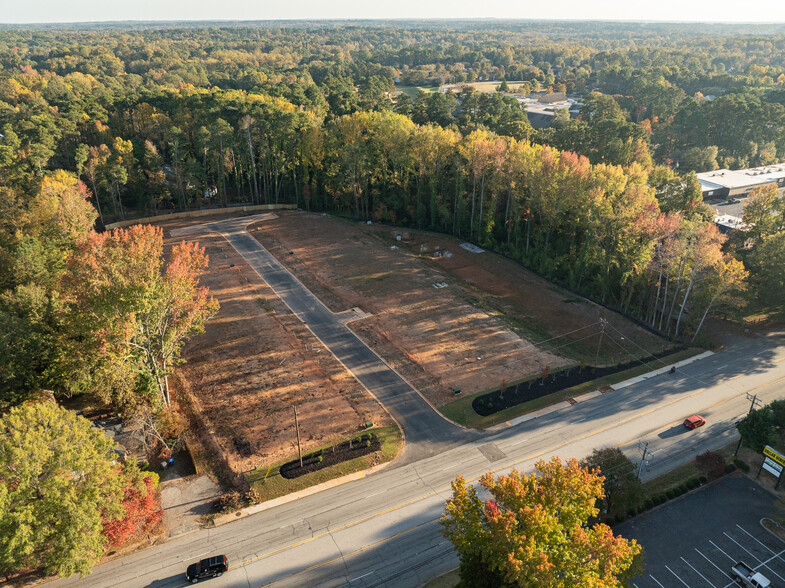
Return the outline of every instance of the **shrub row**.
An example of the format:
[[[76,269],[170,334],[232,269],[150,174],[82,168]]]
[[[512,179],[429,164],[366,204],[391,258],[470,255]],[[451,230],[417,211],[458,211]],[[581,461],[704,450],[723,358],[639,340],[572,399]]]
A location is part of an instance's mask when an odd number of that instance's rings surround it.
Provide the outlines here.
[[[662,493],[658,494],[646,499],[635,508],[628,509],[626,518],[623,514],[617,514],[609,523],[616,524],[620,523],[627,519],[635,516],[680,496],[708,482],[705,476],[691,478],[685,482],[671,488]],[[744,462],[738,459],[731,463],[727,464],[724,470],[726,474],[739,469],[743,471],[749,471],[749,466]]]

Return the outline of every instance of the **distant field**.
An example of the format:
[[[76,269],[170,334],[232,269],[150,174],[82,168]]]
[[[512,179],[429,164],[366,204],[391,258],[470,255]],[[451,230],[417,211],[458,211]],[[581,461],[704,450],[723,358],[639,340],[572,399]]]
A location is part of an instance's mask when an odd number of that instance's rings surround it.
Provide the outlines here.
[[[438,91],[440,87],[430,86],[397,86],[397,90],[407,95],[411,98],[415,98],[418,92],[421,91],[431,93]]]
[[[475,88],[475,90],[482,92],[495,92],[497,87],[503,82],[499,81],[488,81],[486,82],[468,82],[457,84],[446,85],[445,88],[452,88],[455,92],[459,92],[463,86],[471,86]],[[515,92],[524,82],[508,82],[507,83],[510,89],[510,92]]]

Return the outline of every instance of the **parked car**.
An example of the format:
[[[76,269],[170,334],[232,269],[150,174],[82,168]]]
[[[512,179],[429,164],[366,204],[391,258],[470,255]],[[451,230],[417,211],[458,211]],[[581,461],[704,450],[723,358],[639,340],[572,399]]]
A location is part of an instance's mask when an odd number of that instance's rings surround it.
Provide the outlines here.
[[[220,555],[204,559],[196,563],[189,565],[186,572],[186,577],[189,582],[196,584],[199,580],[219,576],[224,572],[228,570],[227,559],[225,555]]]
[[[702,416],[698,415],[693,415],[684,420],[683,424],[686,428],[691,430],[699,427],[705,425],[706,421]]]
[[[771,585],[770,581],[762,574],[754,571],[751,567],[739,561],[734,567],[733,565],[731,569],[735,582],[749,588],[769,588]]]
[[[726,200],[726,204],[735,204],[740,203],[740,200],[736,198],[730,198]]]

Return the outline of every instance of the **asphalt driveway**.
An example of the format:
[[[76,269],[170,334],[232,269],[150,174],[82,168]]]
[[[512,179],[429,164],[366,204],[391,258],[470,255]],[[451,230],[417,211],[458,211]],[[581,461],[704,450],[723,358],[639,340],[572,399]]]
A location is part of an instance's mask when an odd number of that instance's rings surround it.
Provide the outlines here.
[[[220,233],[232,245],[293,312],[330,351],[385,407],[402,427],[406,441],[404,452],[396,462],[396,466],[416,461],[442,452],[457,444],[469,441],[479,437],[476,432],[463,429],[444,419],[423,397],[346,326],[346,313],[333,313],[253,237],[246,231],[247,225],[266,219],[267,215],[235,218],[171,231],[176,237],[205,232]]]
[[[775,518],[779,515],[774,504],[776,498],[748,477],[740,474],[734,474],[682,496],[614,528],[614,532],[628,538],[636,539],[644,548],[645,573],[632,581],[635,588],[691,587],[726,588],[734,584],[730,569],[739,560],[767,576],[774,586],[785,586],[785,543],[762,526],[760,520],[765,517]]]

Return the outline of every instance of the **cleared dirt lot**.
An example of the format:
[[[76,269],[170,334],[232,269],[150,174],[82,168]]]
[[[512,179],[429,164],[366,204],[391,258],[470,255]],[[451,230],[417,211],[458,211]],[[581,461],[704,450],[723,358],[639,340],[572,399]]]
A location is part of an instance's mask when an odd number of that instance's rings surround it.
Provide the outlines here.
[[[348,373],[245,263],[239,254],[219,235],[201,235],[192,239],[205,246],[210,259],[208,268],[200,280],[220,303],[221,311],[207,325],[206,332],[193,337],[184,351],[186,364],[177,369],[180,379],[195,400],[196,405],[233,470],[243,472],[296,454],[296,437],[292,407],[297,404],[304,451],[349,435],[368,419],[379,425],[392,424],[389,416],[374,398]],[[161,225],[167,230],[196,223],[175,221]],[[178,242],[165,233],[168,243]]]
[[[452,388],[460,388],[465,393],[475,393],[543,371],[547,366],[552,370],[578,360],[531,344],[584,327],[588,329],[578,336],[594,335],[588,327],[607,317],[625,338],[658,351],[665,346],[664,342],[608,310],[563,291],[511,261],[490,253],[471,253],[460,248],[460,241],[446,236],[350,222],[319,214],[296,212],[279,214],[279,218],[250,226],[251,233],[336,313],[356,306],[373,315],[351,323],[350,327],[437,406],[453,400]],[[586,343],[579,344],[572,354],[586,352]],[[435,251],[450,254],[433,257]]]

